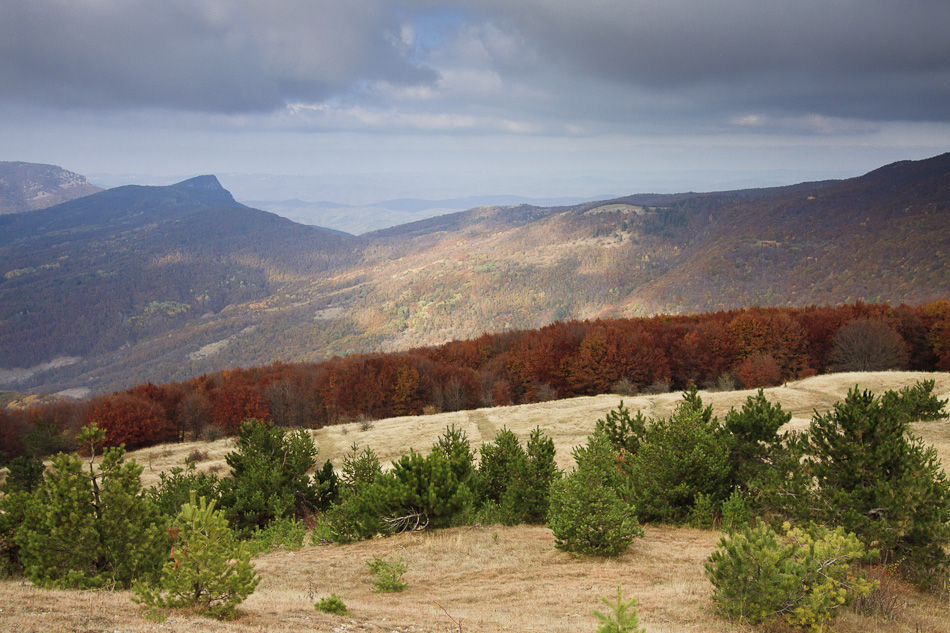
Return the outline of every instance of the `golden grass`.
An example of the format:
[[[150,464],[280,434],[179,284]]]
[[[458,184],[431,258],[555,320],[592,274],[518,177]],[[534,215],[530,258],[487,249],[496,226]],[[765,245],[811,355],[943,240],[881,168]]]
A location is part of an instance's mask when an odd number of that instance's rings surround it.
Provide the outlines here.
[[[601,596],[614,597],[619,582],[626,597],[637,597],[641,624],[651,633],[738,633],[755,629],[717,618],[710,600],[711,587],[704,575],[703,563],[718,543],[719,533],[648,524],[645,538],[637,540],[623,556],[609,560],[576,558],[555,549],[553,537],[547,527],[477,527],[408,534],[347,545],[306,546],[299,552],[277,551],[255,559],[263,582],[241,607],[237,620],[223,623],[187,613],[174,613],[162,624],[145,619],[146,612],[131,602],[131,592],[44,591],[19,580],[0,581],[0,632],[134,632],[179,631],[184,633],[245,632],[363,631],[384,633],[491,632],[571,633],[597,630],[593,609],[602,609]],[[414,447],[426,451],[448,424],[463,427],[475,446],[506,426],[523,438],[538,425],[554,438],[562,467],[570,466],[570,448],[583,442],[596,420],[619,403],[619,396],[598,396],[549,403],[377,421],[372,429],[361,432],[356,424],[314,432],[323,457],[338,463],[353,441],[372,446],[386,462]],[[817,377],[769,390],[768,395],[794,414],[791,427],[806,425],[813,409],[825,411],[857,384],[878,392],[914,383],[919,378],[935,378],[940,397],[950,397],[950,375],[892,372],[881,374],[846,374]],[[838,633],[950,632],[950,604],[899,585],[891,590],[899,606],[892,621],[845,611],[833,624]],[[160,471],[180,464],[195,449],[209,452],[198,468],[220,467],[225,473],[224,455],[233,448],[233,440],[149,448],[131,454],[145,466],[144,482],[155,482]],[[402,556],[409,566],[407,591],[397,594],[377,594],[372,591],[373,577],[365,563],[375,556]],[[945,464],[950,456],[950,421],[914,424],[916,433],[937,447]],[[652,416],[667,415],[680,399],[679,393],[623,399],[631,407]],[[732,406],[739,406],[751,392],[703,393],[720,417]],[[345,618],[316,612],[313,602],[332,593],[338,594],[352,611]],[[758,629],[781,633],[782,628]]]
[[[43,591],[15,581],[0,582],[0,631],[118,631],[245,632],[362,631],[435,633],[461,630],[467,633],[570,633],[596,630],[593,609],[602,609],[601,596],[614,597],[617,584],[622,584],[625,597],[637,597],[641,624],[650,632],[690,632],[729,633],[754,630],[717,617],[710,601],[711,587],[704,577],[703,563],[720,538],[715,532],[665,526],[646,526],[646,535],[619,558],[606,560],[573,557],[555,549],[550,531],[543,527],[510,527],[496,526],[407,534],[342,546],[307,546],[299,552],[275,552],[255,559],[263,580],[255,593],[241,606],[236,621],[221,623],[188,613],[173,613],[163,625],[145,619],[146,611],[130,602],[131,592]],[[846,612],[834,625],[839,633],[929,632],[948,631],[950,608],[946,602],[902,588],[902,607],[893,621]],[[408,564],[406,592],[394,594],[374,594],[371,574],[365,563],[375,556],[401,556]],[[349,616],[335,616],[316,612],[313,602],[332,593],[339,595],[351,611]]]
[[[414,449],[426,453],[446,427],[453,425],[464,430],[474,448],[491,439],[503,428],[512,429],[524,442],[535,427],[540,427],[554,440],[559,466],[568,470],[573,464],[571,453],[573,447],[583,444],[598,420],[622,401],[632,411],[641,411],[648,417],[667,417],[681,400],[680,392],[632,397],[609,395],[583,397],[535,404],[488,408],[423,416],[409,416],[376,421],[369,430],[362,431],[358,423],[323,428],[312,432],[322,460],[330,459],[338,468],[353,442],[374,448],[382,463],[387,464]],[[765,390],[769,399],[779,403],[794,416],[787,429],[807,428],[814,410],[827,411],[856,385],[877,393],[913,384],[919,380],[933,379],[937,382],[935,392],[942,398],[950,398],[950,373],[895,372],[845,373],[814,377]],[[208,442],[193,442],[149,448],[129,453],[144,466],[143,485],[151,485],[157,482],[159,473],[173,466],[183,464],[186,456],[196,449],[209,452],[208,459],[197,464],[199,470],[219,469],[223,475],[228,470],[223,457],[234,448],[234,438]],[[731,407],[739,408],[754,390],[701,393],[704,403],[713,405],[715,414],[722,419]],[[915,425],[915,431],[930,433],[934,425]]]

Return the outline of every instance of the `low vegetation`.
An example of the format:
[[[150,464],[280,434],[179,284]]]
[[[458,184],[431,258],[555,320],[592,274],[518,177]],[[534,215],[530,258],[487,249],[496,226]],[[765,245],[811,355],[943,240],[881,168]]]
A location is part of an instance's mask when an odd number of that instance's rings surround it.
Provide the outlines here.
[[[587,425],[586,442],[574,449],[568,469],[557,462],[555,427],[519,434],[505,428],[474,449],[463,428],[449,424],[426,453],[408,451],[385,468],[373,448],[351,444],[338,469],[317,462],[318,451],[311,432],[289,432],[268,422],[248,420],[224,459],[231,471],[219,478],[197,470],[194,463],[158,474],[151,490],[141,489],[142,468],[119,448],[101,449],[103,431],[90,426],[80,437],[87,457],[59,455],[39,481],[33,462],[19,462],[6,481],[0,517],[7,571],[45,587],[131,588],[154,618],[188,618],[187,613],[234,619],[238,631],[277,607],[255,599],[257,587],[273,596],[301,581],[300,570],[315,565],[325,584],[307,583],[307,593],[336,591],[367,622],[375,621],[372,590],[408,596],[405,608],[387,602],[388,616],[428,631],[466,622],[465,630],[530,630],[536,625],[512,615],[474,613],[459,596],[444,601],[451,587],[487,583],[477,601],[506,600],[497,591],[526,591],[552,615],[540,616],[547,631],[596,630],[652,630],[674,610],[681,629],[730,630],[729,619],[811,629],[874,630],[882,613],[900,623],[894,596],[914,606],[918,625],[932,614],[948,614],[950,489],[936,449],[914,435],[918,430],[937,438],[948,422],[915,422],[946,417],[946,401],[936,396],[936,382],[926,381],[880,394],[853,387],[839,403],[815,412],[806,429],[764,391],[747,393],[721,419],[696,388],[670,399],[668,414],[615,407]],[[681,564],[705,579],[671,608],[650,587]],[[82,559],[45,559],[52,540],[87,538]],[[595,622],[598,596],[610,595],[621,582],[638,601],[640,614],[619,592]],[[438,600],[443,624],[410,613],[419,600]],[[584,608],[578,588],[557,583],[558,577],[597,587]],[[362,577],[344,560],[355,557],[365,562]],[[314,607],[310,596],[307,618],[333,617]],[[219,458],[210,446],[201,465],[210,468]],[[14,584],[0,583],[2,595],[19,596]],[[92,507],[84,514],[58,515],[70,507]],[[171,514],[159,508],[171,508],[185,491],[189,497]],[[305,524],[313,526],[311,545],[304,546]],[[589,614],[572,623],[569,609]],[[541,515],[548,527],[530,527]],[[366,434],[387,431],[383,423]]]

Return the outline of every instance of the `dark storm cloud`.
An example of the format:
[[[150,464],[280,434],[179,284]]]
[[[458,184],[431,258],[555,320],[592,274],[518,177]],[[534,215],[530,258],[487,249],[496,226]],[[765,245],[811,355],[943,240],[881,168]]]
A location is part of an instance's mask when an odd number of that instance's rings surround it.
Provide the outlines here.
[[[614,130],[618,124],[715,126],[745,115],[762,115],[745,121],[780,119],[794,128],[794,117],[950,121],[950,3],[945,0],[720,0],[711,3],[694,0],[335,0],[162,0],[153,2],[126,0],[7,0],[0,5],[0,100],[57,107],[116,108],[149,107],[231,113],[281,110],[289,102],[311,106],[312,118],[341,126],[403,122],[424,126],[424,117],[443,124],[546,131],[560,129]]]
[[[322,100],[359,82],[383,77],[394,82],[431,81],[433,74],[408,62],[400,37],[400,24],[386,2],[370,0],[271,1],[163,0],[159,1],[97,0],[78,2],[46,0],[8,0],[0,6],[0,99],[56,106],[126,107],[137,106],[228,112],[271,110],[293,100]]]
[[[713,2],[670,0],[659,2],[600,0],[522,0],[518,2],[483,0],[482,6],[503,16],[541,50],[544,57],[577,71],[594,74],[612,82],[674,94],[685,90],[692,97],[708,96],[711,105],[720,104],[730,108],[757,107],[849,117],[950,120],[950,3],[940,0],[802,0],[783,2],[764,0],[720,0]]]

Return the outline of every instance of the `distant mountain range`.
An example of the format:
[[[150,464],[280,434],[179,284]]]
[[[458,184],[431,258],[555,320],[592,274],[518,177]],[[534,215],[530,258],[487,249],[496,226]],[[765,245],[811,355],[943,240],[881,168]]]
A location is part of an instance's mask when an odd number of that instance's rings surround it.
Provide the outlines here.
[[[21,162],[0,162],[0,214],[6,214],[46,208],[54,205],[101,191],[102,189],[92,185],[82,176],[56,166]]]
[[[927,160],[895,163],[854,179],[704,194],[640,195],[564,206],[488,205],[354,236],[294,222],[235,202],[212,175],[165,187],[117,187],[42,210],[0,216],[0,387],[51,392],[69,389],[100,392],[150,381],[179,380],[218,369],[288,360],[314,360],[355,352],[390,351],[477,336],[484,332],[539,327],[556,320],[708,311],[749,306],[800,306],[860,301],[916,304],[950,298],[950,153]]]

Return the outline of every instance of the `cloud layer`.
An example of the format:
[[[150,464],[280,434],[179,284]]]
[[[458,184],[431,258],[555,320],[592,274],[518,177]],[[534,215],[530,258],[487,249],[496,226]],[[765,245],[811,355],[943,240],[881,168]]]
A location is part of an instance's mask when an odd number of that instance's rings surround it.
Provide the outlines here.
[[[875,121],[950,121],[950,4],[942,0],[807,0],[779,3],[756,0],[687,1],[551,0],[405,0],[287,0],[265,3],[249,0],[164,0],[160,2],[8,0],[0,8],[0,100],[9,104],[87,111],[167,110],[229,115],[266,114],[272,124],[292,129],[409,130],[447,132],[590,134],[618,131],[648,133],[687,128],[694,131],[777,129],[805,134],[862,133]]]

